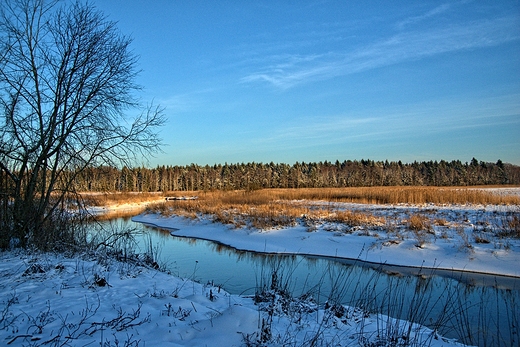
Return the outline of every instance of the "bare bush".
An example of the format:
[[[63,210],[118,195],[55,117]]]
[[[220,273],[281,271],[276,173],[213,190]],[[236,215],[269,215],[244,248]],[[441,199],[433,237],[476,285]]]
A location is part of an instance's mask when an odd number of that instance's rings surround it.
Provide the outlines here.
[[[428,217],[421,214],[413,214],[408,220],[408,226],[411,230],[416,231],[428,231],[432,229],[431,222],[429,218]]]

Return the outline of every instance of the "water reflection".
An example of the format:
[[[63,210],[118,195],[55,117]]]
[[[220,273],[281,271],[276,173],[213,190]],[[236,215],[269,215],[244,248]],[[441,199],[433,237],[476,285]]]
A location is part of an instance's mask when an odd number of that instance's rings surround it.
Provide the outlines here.
[[[277,276],[277,284],[291,292],[293,296],[310,295],[320,304],[331,301],[362,308],[369,313],[380,313],[426,325],[445,336],[457,338],[462,343],[481,346],[496,345],[512,346],[518,344],[520,301],[520,279],[409,267],[401,267],[367,263],[354,260],[292,255],[261,254],[237,250],[218,243],[201,240],[170,236],[170,230],[149,227],[121,219],[107,223],[106,229],[126,229],[139,230],[142,237],[136,238],[134,246],[139,253],[153,248],[160,264],[174,275],[202,282],[211,282],[233,294],[253,295],[258,288],[270,286],[275,271]]]

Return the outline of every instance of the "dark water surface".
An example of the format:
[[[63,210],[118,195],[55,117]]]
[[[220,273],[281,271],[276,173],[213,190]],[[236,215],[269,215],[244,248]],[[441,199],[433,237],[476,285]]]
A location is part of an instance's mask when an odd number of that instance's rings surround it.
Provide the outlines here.
[[[369,264],[354,260],[340,260],[328,257],[313,257],[264,254],[240,251],[209,241],[171,236],[169,230],[153,228],[121,218],[101,224],[104,229],[113,231],[134,229],[142,233],[127,247],[134,247],[137,253],[152,250],[162,268],[169,270],[173,275],[205,283],[210,282],[219,285],[232,294],[253,295],[258,287],[270,285],[275,271],[278,284],[295,296],[310,293],[319,305],[329,301],[362,308],[371,313],[379,312],[394,317],[413,321],[438,330],[441,335],[454,338],[467,344],[483,346],[515,346],[519,344],[520,302],[520,279],[506,277],[412,268]]]

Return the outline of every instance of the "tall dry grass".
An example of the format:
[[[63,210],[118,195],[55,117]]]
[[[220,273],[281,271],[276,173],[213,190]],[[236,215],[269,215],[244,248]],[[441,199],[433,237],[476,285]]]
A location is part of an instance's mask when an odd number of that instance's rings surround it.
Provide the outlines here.
[[[139,203],[152,201],[157,200],[163,198],[163,193],[161,192],[154,193],[144,192],[139,192],[109,193],[101,192],[93,193],[87,192],[89,193],[79,193],[82,199],[84,204],[88,206],[109,206],[121,204]]]
[[[401,203],[416,204],[487,204],[498,205],[502,204],[511,205],[516,205],[520,204],[520,197],[516,196],[502,196],[483,189],[462,187],[354,187],[352,188],[314,188],[292,189],[269,189],[257,191],[257,194],[271,196],[280,199],[296,200],[300,199],[313,200],[324,200],[328,201],[362,203],[379,204],[397,204]]]
[[[415,187],[373,187],[369,188],[349,188],[325,189],[321,188],[287,189],[270,189],[245,191],[170,192],[167,197],[197,196],[196,199],[166,201],[148,206],[148,212],[158,212],[164,215],[180,215],[194,219],[199,215],[210,215],[215,222],[241,227],[246,226],[261,229],[267,229],[300,224],[307,225],[311,231],[317,223],[328,222],[341,223],[350,227],[360,226],[367,227],[375,227],[387,225],[385,218],[376,216],[367,211],[347,211],[339,209],[333,202],[353,202],[358,203],[393,204],[403,203],[412,204],[520,204],[520,198],[516,196],[500,196],[484,190],[461,188]],[[408,222],[409,230],[430,230],[432,222],[423,216],[412,216]],[[309,204],[308,201],[321,201],[321,203]]]
[[[349,227],[361,226],[370,228],[391,225],[384,217],[378,217],[367,211],[346,211],[338,208],[334,202],[344,202],[382,204],[497,204],[520,205],[520,196],[505,196],[478,188],[436,187],[367,187],[365,188],[322,188],[243,190],[231,191],[209,191],[157,193],[113,193],[85,194],[83,197],[89,206],[112,206],[124,203],[156,202],[147,207],[148,212],[156,212],[166,215],[180,215],[190,218],[195,218],[200,215],[210,215],[215,222],[232,225],[236,227],[251,227],[261,229],[267,229],[302,224],[313,230],[320,223],[328,222],[344,224]],[[413,216],[405,223],[411,231],[430,230],[432,222],[421,216]],[[104,216],[108,219],[133,215],[143,210],[115,211]],[[164,197],[186,197],[196,197],[196,199],[181,199],[169,201]],[[508,227],[507,233],[516,227]],[[516,225],[514,220],[507,223]],[[311,201],[321,201],[318,203],[308,203]]]
[[[268,203],[277,200],[321,200],[335,202],[345,202],[379,204],[463,204],[520,205],[520,197],[512,195],[501,195],[495,194],[486,187],[421,187],[396,186],[392,187],[362,187],[340,188],[311,188],[289,189],[267,189],[248,191],[209,191],[154,193],[86,193],[81,195],[90,206],[101,206],[110,204],[140,202],[149,201],[166,196],[196,196],[200,199],[218,201],[222,203],[243,205],[241,204],[259,205]]]
[[[103,221],[121,218],[125,219],[132,217],[145,211],[147,204],[150,203],[160,201],[164,199],[163,193],[135,193],[131,192],[123,193],[80,193],[79,195],[82,202],[85,207],[103,207],[104,211],[92,214],[87,214],[90,219],[94,219],[98,221]]]
[[[246,226],[263,229],[291,225],[296,223],[296,219],[311,213],[309,207],[294,204],[290,201],[286,200],[280,200],[270,194],[260,193],[261,191],[248,192],[244,191],[215,191],[211,192],[202,192],[198,194],[197,199],[191,200],[174,200],[150,205],[148,209],[150,211],[158,212],[164,215],[181,215],[190,218],[194,218],[200,214],[213,216],[213,221],[225,224],[231,224],[237,227]],[[169,196],[183,196],[179,192]],[[318,215],[317,211],[311,214]]]

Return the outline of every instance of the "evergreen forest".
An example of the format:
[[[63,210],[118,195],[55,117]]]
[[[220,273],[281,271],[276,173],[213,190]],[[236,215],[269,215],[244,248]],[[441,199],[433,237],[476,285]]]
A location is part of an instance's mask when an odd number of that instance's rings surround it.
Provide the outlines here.
[[[113,167],[90,167],[79,173],[75,173],[75,191],[120,192],[150,192],[218,190],[252,190],[266,188],[308,188],[390,186],[464,186],[487,185],[520,185],[520,166],[504,163],[500,159],[495,163],[483,162],[473,158],[470,162],[463,163],[459,160],[448,162],[443,160],[411,163],[365,160],[350,160],[331,162],[297,162],[292,165],[280,163],[263,163],[199,165],[193,164],[186,166],[158,166],[154,168],[139,167],[131,168],[125,167],[121,169]]]

